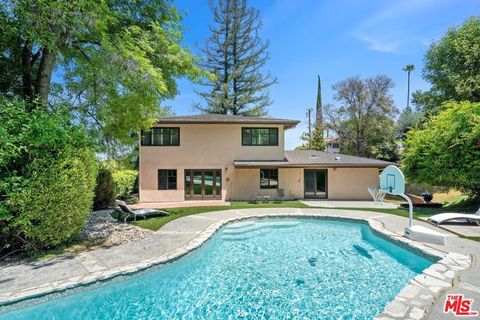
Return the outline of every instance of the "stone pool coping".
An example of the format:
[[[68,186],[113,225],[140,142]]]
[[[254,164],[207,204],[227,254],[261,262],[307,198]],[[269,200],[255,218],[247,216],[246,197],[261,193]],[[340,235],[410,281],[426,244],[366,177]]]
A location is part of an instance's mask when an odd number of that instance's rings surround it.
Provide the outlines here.
[[[290,209],[289,213],[272,212],[265,210],[239,209],[241,210],[227,210],[231,215],[219,219],[205,228],[189,242],[167,253],[107,270],[92,271],[83,276],[77,276],[51,282],[44,285],[27,288],[20,291],[0,293],[0,306],[12,305],[24,300],[35,298],[102,281],[108,280],[118,276],[130,275],[147,269],[151,267],[168,263],[180,258],[198,248],[214,235],[218,229],[229,223],[260,218],[291,217],[293,218],[304,217],[323,219],[349,220],[368,224],[373,231],[387,240],[401,246],[434,262],[431,266],[411,280],[409,284],[400,291],[396,298],[387,305],[377,319],[422,319],[430,312],[436,300],[448,289],[452,288],[458,280],[459,273],[469,268],[472,262],[471,257],[466,255],[451,252],[447,253],[408,239],[399,234],[386,229],[383,223],[374,217],[361,217],[340,215],[333,212],[313,212],[309,209]],[[187,219],[191,217],[201,217],[209,214],[205,213],[192,216],[188,216],[180,219]]]

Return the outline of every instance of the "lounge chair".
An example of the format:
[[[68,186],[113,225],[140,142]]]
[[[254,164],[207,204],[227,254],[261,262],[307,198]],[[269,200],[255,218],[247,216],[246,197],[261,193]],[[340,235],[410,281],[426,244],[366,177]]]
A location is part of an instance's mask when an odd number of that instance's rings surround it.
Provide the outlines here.
[[[443,223],[448,222],[457,222],[455,221],[464,222],[475,223],[480,226],[480,207],[475,214],[452,213],[443,213],[434,215],[430,217],[428,217],[427,221],[437,225],[437,226]]]
[[[131,217],[133,217],[133,218],[135,222],[137,217],[142,217],[146,220],[146,216],[151,215],[168,216],[169,214],[168,212],[155,209],[137,209],[133,210],[129,208],[127,204],[124,201],[116,200],[116,205],[121,209],[116,211],[120,213],[120,215],[118,219],[121,220],[123,219],[124,223],[126,223],[127,219]]]

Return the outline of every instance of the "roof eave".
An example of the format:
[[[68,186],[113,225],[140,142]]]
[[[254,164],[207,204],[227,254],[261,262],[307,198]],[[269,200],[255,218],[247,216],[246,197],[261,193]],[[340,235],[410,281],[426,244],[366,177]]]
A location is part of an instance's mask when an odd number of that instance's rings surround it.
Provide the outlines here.
[[[261,163],[263,162],[253,163],[234,163],[235,168],[263,168],[267,167],[284,168],[380,168],[385,168],[390,164],[350,164],[328,163],[317,164],[313,163],[296,163],[280,162],[276,163],[270,162]]]
[[[186,120],[176,120],[158,119],[155,123],[155,125],[168,124],[239,124],[243,124],[274,125],[283,125],[285,129],[295,128],[300,121],[293,120],[291,121],[247,121],[249,120],[243,121],[218,121]]]

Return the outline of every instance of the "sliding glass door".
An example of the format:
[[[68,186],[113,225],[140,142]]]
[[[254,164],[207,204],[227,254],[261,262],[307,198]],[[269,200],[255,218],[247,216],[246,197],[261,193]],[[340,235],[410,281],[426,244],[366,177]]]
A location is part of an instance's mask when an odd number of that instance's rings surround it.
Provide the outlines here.
[[[304,169],[304,198],[308,199],[317,198],[327,198],[327,170],[323,169]]]
[[[185,172],[185,199],[190,200],[196,200],[221,199],[221,169],[186,169]]]

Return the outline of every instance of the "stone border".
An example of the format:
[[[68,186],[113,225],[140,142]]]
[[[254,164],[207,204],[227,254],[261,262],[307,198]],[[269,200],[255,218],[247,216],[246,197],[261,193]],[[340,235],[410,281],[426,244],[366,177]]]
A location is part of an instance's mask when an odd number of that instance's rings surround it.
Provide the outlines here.
[[[394,300],[387,304],[382,314],[378,315],[375,319],[381,320],[402,319],[422,319],[431,309],[435,301],[448,289],[454,286],[460,272],[469,268],[472,262],[471,257],[466,255],[455,253],[447,253],[428,247],[421,243],[413,241],[385,228],[383,223],[373,218],[348,217],[331,214],[327,215],[323,214],[303,212],[299,209],[294,209],[294,213],[269,213],[245,215],[220,220],[208,226],[195,238],[186,244],[168,253],[155,257],[112,269],[92,272],[84,276],[79,276],[57,281],[41,286],[33,287],[17,292],[0,294],[0,307],[14,304],[18,302],[68,290],[74,288],[112,279],[118,276],[131,275],[155,266],[172,262],[200,247],[216,233],[221,227],[230,223],[255,219],[280,217],[330,219],[352,221],[368,224],[372,231],[386,240],[391,242],[426,258],[435,263],[411,280],[409,284],[401,290]],[[241,210],[234,210],[235,214],[242,213]]]

